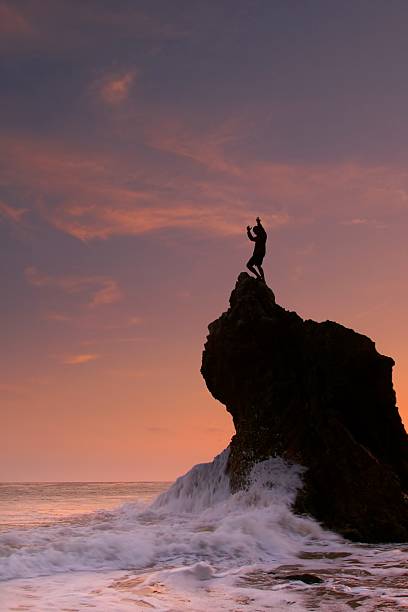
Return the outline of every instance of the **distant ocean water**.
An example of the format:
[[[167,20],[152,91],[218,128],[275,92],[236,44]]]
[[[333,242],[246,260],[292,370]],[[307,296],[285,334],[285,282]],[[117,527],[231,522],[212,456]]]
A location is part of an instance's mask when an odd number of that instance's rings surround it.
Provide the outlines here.
[[[137,501],[146,503],[150,502],[160,493],[169,487],[170,483],[166,482],[49,482],[45,483],[0,483],[0,531],[16,527],[33,527],[61,520],[72,520],[72,517],[101,510],[110,510],[127,502]]]
[[[279,459],[271,459],[256,466],[252,474],[252,484],[247,491],[231,495],[225,468],[228,455],[227,449],[211,463],[196,466],[172,485],[168,483],[10,483],[0,485],[0,611],[60,611],[94,610],[102,612],[152,609],[159,611],[235,611],[260,612],[270,610],[317,610],[332,612],[356,610],[367,612],[391,610],[397,612],[408,609],[408,546],[391,544],[376,546],[352,544],[325,530],[312,518],[296,516],[290,509],[301,482],[302,468],[288,465]],[[311,578],[317,582],[308,585],[302,580]]]

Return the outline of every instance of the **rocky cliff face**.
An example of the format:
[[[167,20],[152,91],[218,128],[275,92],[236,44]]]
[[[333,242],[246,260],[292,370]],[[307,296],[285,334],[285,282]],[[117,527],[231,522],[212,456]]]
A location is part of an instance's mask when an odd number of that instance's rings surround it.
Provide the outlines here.
[[[233,491],[245,487],[249,471],[254,462],[276,455],[305,466],[304,487],[297,497],[295,511],[311,514],[326,526],[353,540],[372,542],[408,540],[408,439],[398,413],[392,382],[393,360],[378,353],[373,342],[368,338],[331,321],[320,323],[302,320],[296,313],[287,311],[275,303],[273,292],[267,286],[242,272],[230,299],[230,308],[209,326],[209,333],[203,354],[202,373],[211,394],[226,406],[233,418],[236,433],[232,440],[228,467]]]

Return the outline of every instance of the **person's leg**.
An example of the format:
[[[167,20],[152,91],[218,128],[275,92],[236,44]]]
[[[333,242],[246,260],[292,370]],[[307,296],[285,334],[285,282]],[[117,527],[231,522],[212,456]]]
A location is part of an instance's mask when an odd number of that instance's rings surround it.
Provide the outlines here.
[[[257,266],[257,267],[259,271],[260,277],[263,281],[264,283],[266,282],[265,279],[264,272],[262,267],[259,263]]]
[[[246,265],[249,270],[258,278],[261,278],[260,274],[258,272],[255,268],[253,264],[253,259],[251,258],[247,263]]]

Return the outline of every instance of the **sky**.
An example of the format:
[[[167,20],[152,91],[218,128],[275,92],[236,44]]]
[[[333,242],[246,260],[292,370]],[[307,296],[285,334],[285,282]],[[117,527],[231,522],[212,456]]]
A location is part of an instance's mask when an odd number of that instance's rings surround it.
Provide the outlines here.
[[[208,324],[227,309],[229,295],[252,250],[244,229],[259,214],[268,232],[268,251],[264,269],[279,304],[309,319],[334,320],[373,338],[379,351],[395,358],[394,381],[401,417],[408,424],[407,228],[408,214],[408,81],[406,77],[408,3],[404,0],[216,0],[0,0],[0,259],[2,287],[0,361],[0,481],[172,480],[196,463],[210,460],[227,445],[234,430],[228,413],[207,391],[199,371]]]

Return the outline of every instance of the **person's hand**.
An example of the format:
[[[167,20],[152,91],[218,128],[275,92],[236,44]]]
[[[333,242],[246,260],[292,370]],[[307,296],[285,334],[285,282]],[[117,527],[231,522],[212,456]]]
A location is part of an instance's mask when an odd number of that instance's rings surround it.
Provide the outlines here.
[[[250,231],[251,230],[251,226],[248,225],[247,227],[247,231]]]
[[[257,217],[256,220],[257,223],[259,224],[261,221],[259,217]]]

